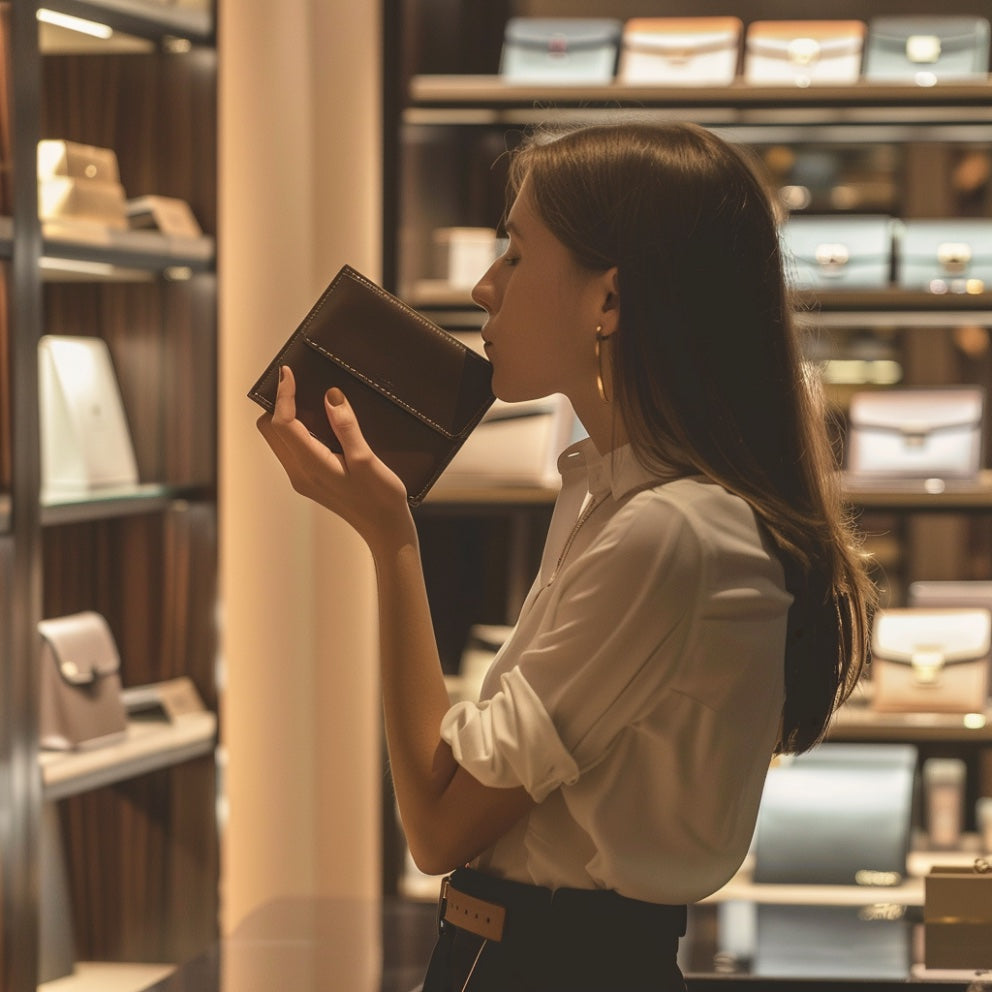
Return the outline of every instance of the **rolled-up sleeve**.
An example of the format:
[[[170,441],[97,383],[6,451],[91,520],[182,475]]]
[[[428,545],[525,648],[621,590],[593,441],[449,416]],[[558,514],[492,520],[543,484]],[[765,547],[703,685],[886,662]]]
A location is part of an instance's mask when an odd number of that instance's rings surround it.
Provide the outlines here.
[[[535,801],[542,802],[556,787],[576,781],[579,773],[577,765],[561,741],[543,705],[517,667],[500,676],[500,691],[491,698],[479,703],[463,702],[454,706],[442,720],[441,736],[449,745],[457,762],[483,784],[492,787],[524,787]]]

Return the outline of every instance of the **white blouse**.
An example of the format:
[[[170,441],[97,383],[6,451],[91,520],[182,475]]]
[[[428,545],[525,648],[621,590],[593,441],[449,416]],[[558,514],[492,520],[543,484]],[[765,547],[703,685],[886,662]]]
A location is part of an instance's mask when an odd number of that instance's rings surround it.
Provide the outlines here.
[[[784,647],[789,596],[779,562],[746,502],[701,477],[657,483],[640,467],[628,446],[602,457],[588,438],[567,449],[558,461],[563,483],[550,526],[540,572],[525,601],[516,626],[485,678],[480,703],[459,702],[444,716],[441,732],[458,762],[484,785],[525,788],[538,804],[474,864],[489,874],[550,887],[609,888],[631,897],[670,905],[696,901],[721,887],[741,865],[751,841],[761,792],[779,728],[784,696]]]

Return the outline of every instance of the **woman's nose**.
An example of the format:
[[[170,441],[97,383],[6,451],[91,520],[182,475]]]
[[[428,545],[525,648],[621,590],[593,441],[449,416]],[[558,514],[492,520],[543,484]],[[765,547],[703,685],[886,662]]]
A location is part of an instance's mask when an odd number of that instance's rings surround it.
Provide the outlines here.
[[[471,292],[471,297],[474,302],[488,313],[492,312],[495,296],[495,289],[492,274],[495,263],[490,267],[474,286]]]

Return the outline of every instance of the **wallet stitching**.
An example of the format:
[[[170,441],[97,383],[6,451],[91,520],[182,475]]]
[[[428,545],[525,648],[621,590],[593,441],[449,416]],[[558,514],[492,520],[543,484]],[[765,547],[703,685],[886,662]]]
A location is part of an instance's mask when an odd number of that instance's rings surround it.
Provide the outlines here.
[[[368,376],[338,356],[333,354],[317,342],[305,336],[306,343],[324,356],[349,372],[359,380],[391,400],[398,406],[402,408],[449,439],[461,437],[461,433],[453,433],[418,410],[389,390],[384,388]]]

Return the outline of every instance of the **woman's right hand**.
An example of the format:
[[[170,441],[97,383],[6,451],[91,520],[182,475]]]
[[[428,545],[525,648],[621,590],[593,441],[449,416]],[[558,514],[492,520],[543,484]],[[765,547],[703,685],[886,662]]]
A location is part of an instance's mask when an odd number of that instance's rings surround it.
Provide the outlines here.
[[[302,495],[331,510],[355,528],[375,554],[416,540],[416,533],[404,485],[397,475],[371,450],[362,433],[354,411],[340,389],[330,389],[325,397],[325,411],[330,425],[342,448],[340,455],[316,439],[296,417],[295,380],[290,367],[282,365],[273,414],[265,413],[257,421],[258,428],[285,470],[294,489]]]

